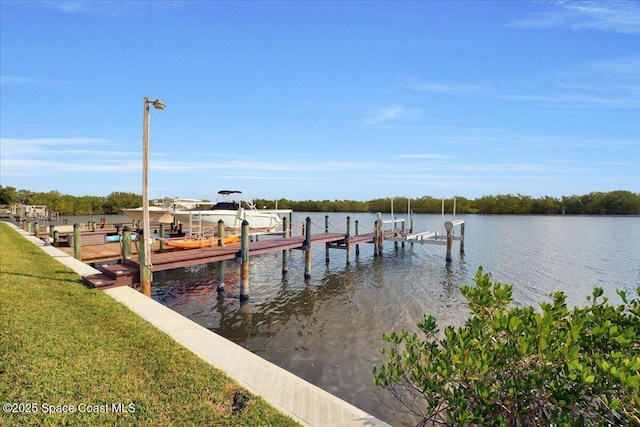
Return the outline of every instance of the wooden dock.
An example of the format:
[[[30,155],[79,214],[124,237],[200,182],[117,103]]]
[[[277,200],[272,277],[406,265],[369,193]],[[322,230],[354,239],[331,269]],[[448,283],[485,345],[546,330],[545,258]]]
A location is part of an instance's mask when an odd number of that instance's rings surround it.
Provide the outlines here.
[[[240,299],[247,299],[249,295],[249,265],[251,256],[278,252],[282,252],[282,273],[286,274],[288,270],[288,250],[299,249],[305,251],[305,279],[311,278],[311,254],[313,245],[325,244],[325,262],[329,263],[329,249],[346,249],[346,263],[349,264],[351,248],[355,247],[357,256],[359,252],[359,245],[365,243],[374,243],[374,256],[382,256],[384,240],[393,241],[396,246],[407,243],[429,243],[447,246],[446,262],[451,262],[451,248],[454,240],[460,240],[460,251],[464,253],[464,221],[448,221],[443,224],[447,232],[446,236],[431,231],[417,232],[405,230],[403,220],[396,219],[383,221],[380,215],[374,226],[374,233],[359,234],[356,220],[356,235],[350,235],[350,219],[347,217],[347,230],[343,233],[329,232],[328,217],[327,215],[324,233],[309,234],[312,224],[309,217],[304,228],[307,232],[300,236],[276,237],[252,241],[250,239],[248,223],[244,222],[240,242],[221,246],[153,252],[151,256],[151,265],[145,267],[149,273],[211,263],[220,263],[219,282],[219,291],[223,288],[225,261],[234,260],[241,264],[240,279]],[[94,287],[104,289],[117,286],[131,286],[141,282],[141,257],[129,251],[122,264],[109,265],[102,268],[100,274],[85,276],[84,281]],[[459,225],[462,231],[459,237],[454,236],[453,229]],[[385,224],[392,224],[390,229],[385,229]],[[398,222],[402,224],[402,228],[397,227]]]
[[[241,243],[234,243],[225,246],[207,247],[203,248],[179,250],[153,254],[151,271],[156,272],[216,262],[242,259]],[[135,256],[126,260],[124,264],[109,265],[102,267],[103,273],[84,277],[85,282],[97,288],[105,289],[116,286],[131,286],[139,282],[139,257]],[[293,236],[295,237],[277,238],[249,242],[248,252],[251,256],[297,249],[306,250],[307,240],[306,236]],[[352,236],[348,239],[344,233],[317,233],[310,236],[311,244],[329,244],[331,248],[347,249],[347,245],[357,245],[363,243],[374,243],[377,233],[371,233]],[[393,230],[387,230],[383,233],[385,238],[390,238],[398,233]]]

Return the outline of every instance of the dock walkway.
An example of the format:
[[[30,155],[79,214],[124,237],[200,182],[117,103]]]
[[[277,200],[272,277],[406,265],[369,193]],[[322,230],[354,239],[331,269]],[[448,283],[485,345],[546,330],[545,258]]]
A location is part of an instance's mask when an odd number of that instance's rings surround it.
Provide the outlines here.
[[[241,257],[241,243],[234,243],[223,246],[207,247],[194,249],[178,250],[153,254],[151,271],[156,272],[210,263],[237,259]],[[126,260],[125,264],[110,265],[103,267],[101,273],[85,276],[84,280],[95,287],[103,289],[119,286],[131,286],[139,282],[139,257],[135,256]],[[295,249],[304,249],[306,244],[306,236],[293,236],[295,237],[278,238],[255,241],[249,243],[249,252],[251,256]],[[317,233],[310,236],[312,245],[321,243],[330,244],[334,247],[346,247],[347,237],[344,233]],[[350,236],[349,244],[374,243],[375,233],[369,233],[360,235]],[[391,238],[394,234],[394,230],[387,230],[384,237]]]

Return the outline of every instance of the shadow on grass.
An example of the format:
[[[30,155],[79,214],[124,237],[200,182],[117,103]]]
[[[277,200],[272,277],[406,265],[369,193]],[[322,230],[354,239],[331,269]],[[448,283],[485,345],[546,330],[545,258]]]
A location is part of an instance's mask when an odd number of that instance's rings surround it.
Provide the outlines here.
[[[88,288],[92,289],[94,288],[90,286],[83,281],[82,278],[64,278],[45,276],[36,275],[10,271],[3,271],[3,274],[6,274],[10,276],[16,276],[30,278],[35,279],[52,280],[64,282],[79,284],[83,285]],[[63,274],[70,274],[66,271],[57,270],[56,273]]]

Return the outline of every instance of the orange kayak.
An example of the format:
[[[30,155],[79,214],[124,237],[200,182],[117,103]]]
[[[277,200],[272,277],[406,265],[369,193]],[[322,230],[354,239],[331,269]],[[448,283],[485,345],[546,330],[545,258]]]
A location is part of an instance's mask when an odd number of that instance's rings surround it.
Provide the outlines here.
[[[207,238],[203,238],[195,239],[188,238],[182,239],[168,240],[164,241],[167,246],[185,249],[203,248],[206,247],[218,246],[219,238],[215,237],[211,237]],[[228,244],[235,243],[239,241],[239,236],[235,235],[224,236],[223,240],[224,244]]]

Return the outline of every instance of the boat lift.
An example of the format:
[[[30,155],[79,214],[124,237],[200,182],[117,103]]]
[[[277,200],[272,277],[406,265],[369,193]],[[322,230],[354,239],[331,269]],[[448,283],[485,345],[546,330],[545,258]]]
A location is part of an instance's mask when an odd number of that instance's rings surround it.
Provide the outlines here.
[[[444,197],[442,200],[442,217],[443,221],[440,235],[437,231],[429,231],[413,232],[413,214],[410,208],[410,199],[408,202],[408,214],[410,226],[409,232],[405,234],[404,229],[404,219],[381,220],[381,213],[378,213],[378,219],[381,223],[384,231],[384,224],[392,223],[395,231],[395,224],[399,222],[403,223],[403,226],[400,232],[396,232],[392,237],[387,237],[386,240],[404,243],[412,243],[443,245],[447,245],[446,258],[446,262],[452,262],[452,249],[454,240],[460,241],[460,253],[464,254],[465,220],[455,220],[456,200],[454,197],[453,219],[449,221],[444,221]],[[455,236],[455,227],[460,227],[460,232],[459,236]],[[392,198],[391,211],[391,215],[393,218],[393,200]]]

